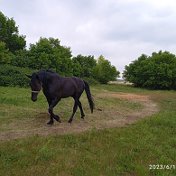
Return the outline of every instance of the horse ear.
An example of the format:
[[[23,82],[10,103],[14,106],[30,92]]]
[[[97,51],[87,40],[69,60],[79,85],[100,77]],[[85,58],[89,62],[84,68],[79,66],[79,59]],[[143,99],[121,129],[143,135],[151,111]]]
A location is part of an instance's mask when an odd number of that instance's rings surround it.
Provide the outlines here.
[[[30,75],[25,74],[27,77],[31,79],[33,77]]]

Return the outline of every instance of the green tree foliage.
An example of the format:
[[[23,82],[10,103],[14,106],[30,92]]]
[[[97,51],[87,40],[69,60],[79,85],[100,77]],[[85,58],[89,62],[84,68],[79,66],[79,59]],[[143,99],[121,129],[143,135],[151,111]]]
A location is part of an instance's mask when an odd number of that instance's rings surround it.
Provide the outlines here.
[[[115,67],[111,65],[111,63],[102,56],[101,55],[98,59],[97,64],[95,67],[93,73],[94,71],[94,78],[100,82],[101,83],[105,84],[110,81],[115,81],[117,77],[119,77],[120,72],[116,70],[116,68]]]
[[[0,64],[0,86],[12,86],[27,87],[29,84],[29,79],[24,75],[27,74],[31,74],[33,71],[27,68],[23,68],[17,67],[10,65],[4,64]]]
[[[4,42],[0,41],[0,64],[9,64],[10,63],[12,58],[13,58],[13,54],[12,53],[7,50],[9,49],[6,49],[6,46]]]
[[[24,49],[26,45],[25,36],[19,35],[18,27],[16,25],[15,20],[14,22],[13,18],[7,18],[1,11],[0,13],[0,41],[4,42],[6,45],[7,49],[9,49],[9,51],[13,52],[13,53],[18,50],[23,49]]]
[[[87,80],[88,82],[95,83],[98,81],[102,83],[107,83],[108,81],[115,80],[119,73],[114,66],[110,65],[112,64],[102,56],[98,59],[98,63],[94,58],[94,56],[85,56],[79,55],[72,58],[71,51],[69,47],[61,46],[59,39],[49,38],[40,38],[38,42],[30,45],[29,49],[25,49],[26,44],[25,37],[19,34],[18,28],[13,18],[9,18],[5,16],[1,11],[0,13],[0,58],[1,80],[1,85],[15,85],[26,86],[26,79],[22,75],[25,71],[26,69],[33,70],[47,69],[51,69],[64,76],[77,76]],[[24,71],[20,71],[24,68]],[[24,80],[24,82],[21,81]]]
[[[58,39],[50,38],[49,39],[45,38],[40,38],[38,42],[35,44],[31,44],[29,50],[28,54],[29,60],[28,67],[32,68],[33,69],[52,69],[61,74],[65,75],[69,75],[71,74],[70,71],[72,66],[71,55],[72,57],[71,53],[70,48],[63,46],[60,45],[60,41]]]
[[[133,83],[137,86],[140,87],[144,87],[154,89],[176,89],[176,57],[175,55],[168,52],[163,52],[161,51],[157,53],[153,53],[152,56],[141,55],[138,59],[132,62],[129,66],[125,66],[125,70],[123,74],[124,78],[128,81]]]
[[[13,57],[11,61],[11,65],[19,67],[28,67],[29,65],[30,60],[29,59],[28,54],[28,50],[24,49],[25,50],[19,50],[15,52],[15,56]]]
[[[95,61],[94,56],[87,56],[77,55],[77,56],[72,58],[73,66],[73,71],[72,71],[74,76],[83,77],[92,77],[93,75],[93,70],[96,65],[96,59]]]

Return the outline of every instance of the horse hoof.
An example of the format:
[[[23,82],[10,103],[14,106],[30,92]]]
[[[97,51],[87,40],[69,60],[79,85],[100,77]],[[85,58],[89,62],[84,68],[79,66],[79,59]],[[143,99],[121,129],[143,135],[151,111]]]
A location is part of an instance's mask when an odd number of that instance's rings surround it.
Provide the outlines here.
[[[56,115],[55,114],[54,118],[56,121],[61,123],[60,117]]]
[[[71,124],[72,120],[73,119],[69,119],[68,122],[69,123]]]
[[[85,115],[82,115],[81,118],[84,119]]]
[[[53,125],[54,122],[52,121],[50,121],[46,124],[51,125]]]

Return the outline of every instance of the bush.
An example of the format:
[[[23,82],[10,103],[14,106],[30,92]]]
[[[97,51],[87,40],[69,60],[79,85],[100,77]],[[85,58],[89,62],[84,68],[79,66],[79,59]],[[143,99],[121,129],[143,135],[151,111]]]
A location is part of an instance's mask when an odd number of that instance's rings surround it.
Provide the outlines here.
[[[94,79],[95,79],[101,83],[103,84],[107,84],[110,81],[115,81],[119,76],[120,72],[116,70],[115,66],[111,65],[111,63],[102,56],[101,55],[98,59],[97,64],[94,68],[93,71],[93,75]]]
[[[12,86],[27,87],[29,84],[29,80],[26,76],[25,74],[31,74],[33,71],[29,69],[25,68],[22,68],[9,65],[0,65],[0,86]]]
[[[93,78],[87,77],[83,77],[85,78],[81,78],[87,82],[91,85],[95,85],[100,84],[98,81]]]
[[[130,82],[134,83],[135,86],[148,88],[153,89],[176,89],[176,57],[175,55],[168,52],[163,52],[161,51],[157,53],[153,53],[152,56],[148,56],[144,55],[141,56],[136,60],[128,66],[126,66],[123,75],[125,79],[126,80]]]

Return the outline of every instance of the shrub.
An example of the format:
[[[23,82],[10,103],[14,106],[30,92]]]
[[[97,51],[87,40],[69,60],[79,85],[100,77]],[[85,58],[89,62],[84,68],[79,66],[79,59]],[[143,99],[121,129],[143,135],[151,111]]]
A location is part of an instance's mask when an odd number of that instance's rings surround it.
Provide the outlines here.
[[[134,83],[135,86],[148,88],[153,89],[176,89],[176,57],[175,55],[168,52],[163,52],[161,51],[157,53],[153,53],[152,56],[148,56],[144,55],[140,56],[137,60],[133,61],[130,65],[125,67],[125,70],[123,74],[124,78],[128,81]]]
[[[29,69],[26,68],[22,68],[9,65],[0,65],[0,86],[12,86],[27,87],[29,83],[29,79],[27,78],[25,74],[31,74],[33,71]]]
[[[91,85],[95,85],[100,84],[98,81],[93,78],[87,77],[83,77],[85,78],[81,78],[87,82]]]
[[[101,83],[103,84],[107,84],[110,81],[115,81],[119,76],[120,72],[116,70],[115,66],[111,65],[111,63],[102,56],[101,55],[98,59],[97,64],[94,68],[93,71],[93,75],[94,79],[95,79]]]

